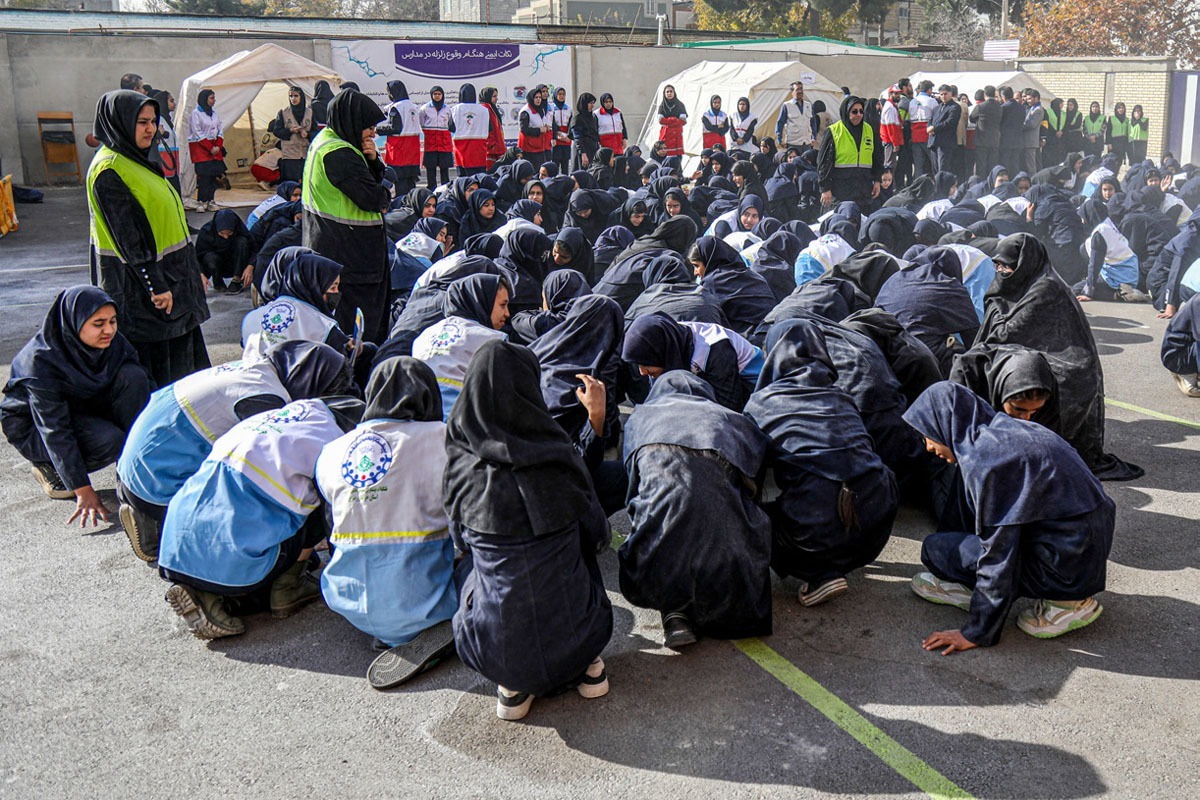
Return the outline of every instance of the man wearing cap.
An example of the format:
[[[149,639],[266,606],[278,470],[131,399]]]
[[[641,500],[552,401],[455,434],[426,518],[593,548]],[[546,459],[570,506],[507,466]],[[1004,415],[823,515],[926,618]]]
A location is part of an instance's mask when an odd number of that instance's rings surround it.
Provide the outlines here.
[[[996,87],[988,84],[983,90],[985,97],[983,102],[973,107],[970,112],[970,119],[975,125],[975,139],[976,155],[975,174],[986,176],[999,161],[1000,133],[1000,123],[1002,112],[1002,106],[997,97]]]
[[[791,97],[783,103],[780,109],[775,131],[777,143],[781,150],[788,146],[806,147],[813,146],[819,120],[813,114],[811,104],[805,104],[803,83],[796,81],[790,83]]]

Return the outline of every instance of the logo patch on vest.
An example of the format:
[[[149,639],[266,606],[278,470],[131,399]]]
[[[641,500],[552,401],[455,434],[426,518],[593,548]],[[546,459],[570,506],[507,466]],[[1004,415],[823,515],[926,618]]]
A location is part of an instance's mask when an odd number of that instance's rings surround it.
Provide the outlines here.
[[[392,451],[387,441],[382,437],[374,433],[363,433],[354,439],[349,448],[342,464],[342,475],[347,484],[357,489],[361,489],[373,486],[383,479],[393,463]]]
[[[307,405],[302,404],[300,405],[289,405],[282,408],[271,411],[264,420],[264,424],[276,423],[279,424],[288,424],[300,422],[308,418],[311,414],[311,408]]]
[[[419,354],[414,352],[414,357],[423,360],[435,356],[448,354],[454,345],[465,338],[465,329],[456,322],[445,320],[440,329],[428,342],[423,352]]]
[[[270,305],[263,314],[261,326],[265,332],[277,334],[282,333],[292,324],[296,316],[296,309],[292,304],[285,301],[279,301]]]

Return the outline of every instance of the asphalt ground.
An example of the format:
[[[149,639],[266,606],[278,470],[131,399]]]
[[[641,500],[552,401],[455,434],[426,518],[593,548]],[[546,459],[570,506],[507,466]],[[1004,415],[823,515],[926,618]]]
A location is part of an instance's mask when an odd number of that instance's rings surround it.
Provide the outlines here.
[[[1104,484],[1119,506],[1103,616],[1092,626],[1055,640],[1032,640],[1009,623],[998,646],[945,657],[920,649],[925,634],[962,624],[963,612],[922,602],[908,589],[930,521],[905,509],[879,561],[850,576],[850,593],[820,608],[802,608],[792,580],[775,583],[774,635],[744,642],[704,641],[678,654],[663,648],[657,614],[633,608],[616,591],[616,561],[610,552],[601,561],[615,608],[615,633],[604,655],[613,688],[606,698],[588,701],[572,694],[537,701],[524,723],[505,723],[494,717],[494,687],[454,660],[386,694],[371,690],[363,676],[374,654],[368,638],[319,604],[283,621],[250,615],[245,635],[204,644],[192,638],[162,600],[166,584],[132,554],[119,523],[82,533],[63,525],[73,505],[44,497],[15,450],[0,444],[0,534],[6,546],[0,601],[0,798],[184,797],[751,798],[972,796],[980,798],[1188,798],[1200,794],[1200,645],[1199,402],[1180,395],[1157,359],[1163,324],[1148,306],[1093,302],[1087,306],[1106,372],[1109,450],[1147,469],[1143,480]],[[0,375],[61,288],[86,279],[86,206],[80,189],[48,190],[45,206],[19,206],[22,230],[0,241]],[[248,298],[217,296],[204,332],[215,362],[233,359]],[[116,509],[112,468],[92,477],[111,509]],[[629,528],[623,513],[611,519],[618,535]]]

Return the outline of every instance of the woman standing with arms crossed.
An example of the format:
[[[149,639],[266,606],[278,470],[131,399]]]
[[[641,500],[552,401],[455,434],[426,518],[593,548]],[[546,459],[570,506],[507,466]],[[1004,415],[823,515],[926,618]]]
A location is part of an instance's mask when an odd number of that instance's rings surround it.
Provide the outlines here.
[[[181,201],[156,164],[148,160],[161,112],[156,102],[137,92],[125,90],[106,93],[98,102],[94,134],[102,144],[88,170],[87,186],[91,226],[91,281],[105,291],[117,307],[120,331],[132,344],[157,385],[162,386],[210,365],[200,326],[209,317],[199,265]]]

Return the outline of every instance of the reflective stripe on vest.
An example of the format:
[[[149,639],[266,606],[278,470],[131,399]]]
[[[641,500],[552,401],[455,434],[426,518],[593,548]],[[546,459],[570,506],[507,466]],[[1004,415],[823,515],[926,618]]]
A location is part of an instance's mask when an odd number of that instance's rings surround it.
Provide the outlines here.
[[[362,210],[332,183],[327,176],[324,161],[325,155],[340,149],[349,149],[358,154],[365,164],[366,158],[349,143],[337,136],[329,127],[321,130],[312,143],[305,163],[302,187],[302,203],[304,210],[328,220],[356,226],[383,226],[383,218],[381,212]]]
[[[156,260],[187,246],[190,241],[186,218],[179,195],[163,177],[139,164],[133,160],[104,146],[97,153],[88,169],[87,188],[89,202],[91,243],[100,254],[118,258],[123,263],[129,263],[119,251],[102,215],[97,213],[97,202],[94,189],[95,181],[102,172],[111,169],[118,175],[137,201],[147,219],[155,238]]]
[[[238,402],[249,397],[268,395],[277,397],[286,404],[292,400],[279,378],[273,365],[265,361],[255,363],[235,362],[214,367],[182,378],[171,386],[174,396],[189,422],[198,433],[211,442],[231,430],[239,421],[235,408]]]
[[[873,128],[869,125],[862,125],[862,135],[860,144],[856,145],[852,135],[844,124],[840,121],[833,124],[829,129],[835,145],[835,169],[860,168],[871,168],[873,164],[874,143],[873,138]]]

